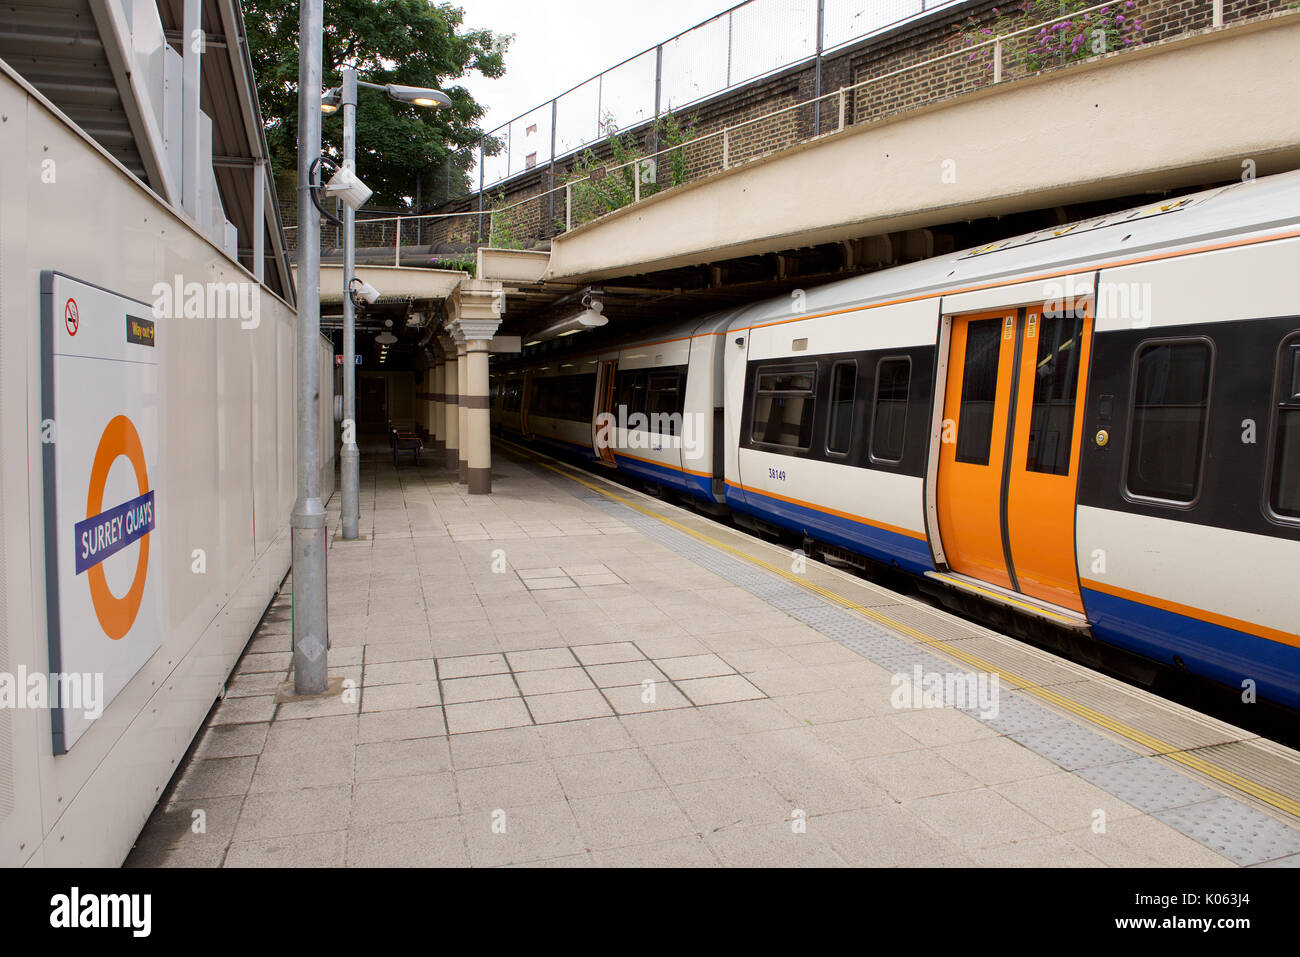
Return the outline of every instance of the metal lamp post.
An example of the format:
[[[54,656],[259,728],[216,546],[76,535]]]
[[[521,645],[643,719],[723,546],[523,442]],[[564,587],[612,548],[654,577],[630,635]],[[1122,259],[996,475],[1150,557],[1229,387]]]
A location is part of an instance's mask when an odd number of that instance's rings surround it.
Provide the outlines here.
[[[311,197],[312,179],[320,152],[321,117],[311,92],[320,89],[323,46],[323,0],[300,0],[298,198],[300,237],[298,254],[296,363],[297,367],[296,410],[297,424],[296,477],[297,495],[291,518],[292,544],[292,641],[295,692],[305,695],[320,694],[328,689],[328,632],[326,598],[326,514],[321,500],[319,458],[319,351],[320,345],[319,214]]]
[[[355,209],[345,204],[344,214],[343,389],[343,444],[340,458],[342,499],[341,506],[341,538],[346,541],[357,540],[359,533],[359,450],[356,440],[355,376],[355,308],[352,296],[352,288],[355,275]],[[394,100],[423,107],[438,108],[451,105],[452,101],[446,94],[429,88],[374,84],[359,80],[354,68],[345,65],[342,69],[342,83],[339,89],[326,91],[321,102],[322,112],[332,113],[341,108],[343,115],[343,139],[344,167],[355,174],[356,111],[359,87],[385,91]]]

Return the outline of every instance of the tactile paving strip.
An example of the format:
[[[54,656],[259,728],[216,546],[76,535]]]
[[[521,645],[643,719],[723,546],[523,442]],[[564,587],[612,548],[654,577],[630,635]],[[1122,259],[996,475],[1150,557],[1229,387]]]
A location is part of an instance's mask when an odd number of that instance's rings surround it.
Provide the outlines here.
[[[1300,869],[1300,854],[1261,863],[1255,866],[1261,868],[1295,868]]]
[[[1077,772],[1079,776],[1140,810],[1150,813],[1167,810],[1215,799],[1219,793],[1177,771],[1146,758],[1136,757],[1127,761],[1081,769]]]
[[[1037,730],[1011,734],[1011,738],[1069,771],[1126,761],[1134,757],[1134,751],[1086,728],[1073,724],[1065,724]]]
[[[1155,813],[1157,818],[1242,866],[1248,866],[1300,853],[1300,834],[1276,819],[1267,816],[1228,797],[1221,797],[1210,801]]]
[[[1003,693],[997,715],[984,717],[974,708],[960,710],[1138,809],[1148,812],[1199,843],[1244,866],[1300,866],[1300,831],[1231,797],[1224,796],[1185,775],[1017,695]],[[787,582],[625,506],[580,486],[577,498],[779,608],[784,601],[789,615],[886,669],[909,675],[919,663],[923,671],[954,672],[955,665],[925,652],[912,641],[810,592],[808,602],[791,598]],[[901,602],[889,606],[889,615],[938,638],[936,627],[950,634],[953,641],[991,634],[975,625],[963,628],[960,620]]]
[[[998,714],[986,717],[982,716],[977,708],[960,708],[963,712],[976,718],[1002,734],[1009,736],[1030,731],[1035,731],[1051,727],[1068,725],[1068,720],[1034,702],[1014,694],[1002,694],[999,699]]]

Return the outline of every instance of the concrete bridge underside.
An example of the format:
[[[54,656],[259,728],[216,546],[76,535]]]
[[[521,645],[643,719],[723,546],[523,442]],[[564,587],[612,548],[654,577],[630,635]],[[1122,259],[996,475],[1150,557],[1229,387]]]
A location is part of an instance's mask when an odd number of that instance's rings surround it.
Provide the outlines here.
[[[943,224],[1239,179],[1248,162],[1259,176],[1300,167],[1300,113],[1294,97],[1300,86],[1300,11],[1265,20],[1201,33],[994,87],[867,126],[849,128],[658,195],[556,238],[546,268],[537,270],[542,283],[588,283]]]

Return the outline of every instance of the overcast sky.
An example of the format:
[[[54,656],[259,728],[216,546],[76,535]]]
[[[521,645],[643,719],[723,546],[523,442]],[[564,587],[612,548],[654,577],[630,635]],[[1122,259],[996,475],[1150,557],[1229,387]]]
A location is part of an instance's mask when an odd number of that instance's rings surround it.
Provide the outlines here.
[[[482,128],[488,131],[535,107],[576,84],[734,5],[734,0],[552,0],[456,0],[465,10],[465,26],[516,35],[507,53],[505,77],[490,81],[477,74],[463,82],[487,112]]]

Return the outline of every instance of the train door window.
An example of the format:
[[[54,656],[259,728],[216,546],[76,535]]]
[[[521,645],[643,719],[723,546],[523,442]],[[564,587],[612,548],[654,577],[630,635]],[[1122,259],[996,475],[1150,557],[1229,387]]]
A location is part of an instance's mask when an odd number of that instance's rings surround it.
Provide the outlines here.
[[[682,407],[681,376],[677,371],[652,373],[648,376],[646,410],[650,417],[651,431],[663,434],[675,435],[679,433],[677,423]]]
[[[1056,316],[1043,316],[1038,334],[1038,347],[1029,430],[1026,470],[1037,473],[1066,476],[1070,470],[1085,315],[1081,309],[1078,314],[1072,310]]]
[[[1138,347],[1133,394],[1133,415],[1128,451],[1127,488],[1130,495],[1184,504],[1193,503],[1198,495],[1205,446],[1213,357],[1212,347],[1207,340],[1151,342]]]
[[[1280,372],[1279,397],[1275,430],[1276,437],[1273,452],[1273,463],[1269,501],[1274,515],[1291,520],[1300,520],[1300,338],[1294,336],[1284,348]]]
[[[617,380],[617,405],[625,410],[628,417],[636,413],[646,413],[646,374],[642,372],[619,372]]]
[[[853,434],[854,403],[856,391],[857,365],[856,360],[836,362],[832,367],[830,393],[830,412],[828,424],[826,448],[828,455],[845,456],[849,453]]]
[[[816,366],[765,371],[761,369],[758,374],[751,433],[752,440],[757,443],[805,451],[811,446],[815,401]]]
[[[986,466],[990,463],[995,413],[995,406],[1003,329],[1003,319],[994,318],[970,322],[967,327],[967,338],[960,410],[960,422],[955,452],[956,462]]]
[[[882,359],[877,366],[876,388],[871,440],[871,457],[873,462],[895,464],[902,461],[905,443],[907,410],[910,387],[911,359],[906,357]]]

